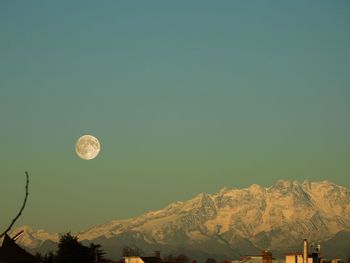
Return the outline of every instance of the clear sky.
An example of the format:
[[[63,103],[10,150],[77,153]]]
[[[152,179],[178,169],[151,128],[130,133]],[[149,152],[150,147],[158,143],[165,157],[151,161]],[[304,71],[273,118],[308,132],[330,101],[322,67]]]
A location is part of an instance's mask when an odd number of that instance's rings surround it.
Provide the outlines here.
[[[279,179],[302,180],[328,180],[350,188],[350,1],[344,1],[129,1],[4,1],[0,5],[0,231],[7,226],[21,205],[24,193],[24,171],[28,170],[31,176],[29,202],[17,226],[25,224],[51,231],[78,231],[109,220],[126,218],[162,207],[173,201],[188,199],[201,192],[213,193],[225,186],[229,188],[244,187],[254,183],[269,186]],[[90,161],[79,160],[74,151],[75,140],[83,134],[93,134],[101,140],[101,155]]]

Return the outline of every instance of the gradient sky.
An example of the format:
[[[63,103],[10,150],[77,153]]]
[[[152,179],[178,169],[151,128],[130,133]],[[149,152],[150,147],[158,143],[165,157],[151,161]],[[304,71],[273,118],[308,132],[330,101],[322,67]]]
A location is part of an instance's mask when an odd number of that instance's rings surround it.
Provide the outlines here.
[[[83,1],[1,1],[0,8],[0,230],[4,230],[19,209],[24,196],[25,170],[30,172],[30,194],[26,209],[16,226],[27,225],[52,231],[78,231],[109,220],[126,218],[163,207],[173,201],[188,199],[201,192],[215,193],[222,187],[237,188],[257,183],[268,187],[279,179],[302,180],[328,180],[350,188],[350,1],[345,1],[116,1]],[[102,147],[100,155],[92,161],[82,161],[74,152],[75,141],[83,134],[92,134],[100,139]]]

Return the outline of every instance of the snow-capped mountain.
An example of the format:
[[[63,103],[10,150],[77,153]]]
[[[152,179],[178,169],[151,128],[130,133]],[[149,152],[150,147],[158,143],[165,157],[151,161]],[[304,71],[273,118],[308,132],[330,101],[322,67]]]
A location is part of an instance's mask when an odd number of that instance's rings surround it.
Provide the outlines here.
[[[248,253],[259,253],[261,249],[268,249],[287,252],[291,250],[300,250],[301,241],[306,238],[312,241],[324,242],[332,238],[340,231],[350,232],[350,190],[327,181],[317,182],[304,181],[303,183],[281,180],[267,189],[256,184],[244,189],[229,189],[225,188],[214,194],[208,194],[202,193],[187,201],[172,203],[163,209],[146,213],[140,216],[125,220],[117,220],[95,226],[85,231],[78,233],[80,240],[87,240],[102,244],[108,252],[113,251],[112,256],[117,256],[123,245],[137,245],[146,252],[159,249],[168,253],[182,249],[194,254],[199,251],[211,255],[224,255],[232,257]],[[12,234],[24,229],[25,233],[17,242],[31,249],[39,247],[46,239],[55,242],[59,239],[59,234],[49,234],[42,230],[34,231],[27,227],[12,230]]]
[[[49,240],[54,241],[52,242],[58,243],[60,236],[59,234],[55,233],[51,234],[42,229],[37,230],[33,230],[30,226],[25,225],[20,227],[12,229],[9,234],[10,236],[14,236],[22,231],[23,231],[23,233],[18,239],[16,242],[21,245],[25,247],[30,249],[34,249],[39,247],[42,245],[44,241]]]

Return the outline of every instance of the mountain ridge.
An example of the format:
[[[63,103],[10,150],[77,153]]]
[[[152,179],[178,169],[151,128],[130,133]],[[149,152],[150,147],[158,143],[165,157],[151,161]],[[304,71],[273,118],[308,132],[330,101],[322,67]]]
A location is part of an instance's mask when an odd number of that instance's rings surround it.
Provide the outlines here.
[[[103,240],[104,245],[109,247],[108,243],[122,242],[126,245],[131,244],[139,244],[146,252],[148,248],[160,248],[169,253],[183,246],[194,251],[205,251],[214,254],[218,251],[223,255],[236,257],[243,253],[253,253],[263,249],[281,251],[298,246],[301,240],[305,238],[315,241],[324,242],[333,238],[341,231],[350,232],[350,190],[328,181],[312,182],[306,180],[302,182],[285,180],[279,180],[269,188],[254,184],[242,189],[236,188],[232,189],[224,188],[213,194],[201,193],[186,201],[177,201],[169,204],[162,209],[146,212],[138,216],[122,220],[114,220],[101,224],[96,225],[86,230],[77,233],[80,240],[91,241]],[[36,249],[46,240],[57,242],[60,236],[56,233],[50,234],[43,230],[35,231],[25,226],[25,235],[18,240],[19,244],[31,249]],[[112,256],[119,256],[115,252]]]

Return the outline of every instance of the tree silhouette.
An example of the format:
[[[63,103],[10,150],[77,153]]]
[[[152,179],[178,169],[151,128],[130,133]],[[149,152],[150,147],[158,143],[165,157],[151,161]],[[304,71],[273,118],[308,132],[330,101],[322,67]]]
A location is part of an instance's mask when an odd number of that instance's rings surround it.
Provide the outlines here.
[[[29,193],[28,189],[29,185],[29,175],[27,171],[25,171],[26,179],[25,191],[25,195],[23,203],[18,213],[14,218],[8,227],[0,236],[0,238],[4,236],[7,232],[11,230],[12,226],[14,225],[17,220],[21,215],[25,207]]]
[[[57,254],[54,258],[54,263],[94,263],[100,261],[104,259],[103,257],[104,253],[100,245],[96,245],[92,243],[89,247],[82,245],[78,240],[78,236],[72,236],[69,232],[61,237],[58,245],[58,249]]]
[[[90,249],[91,254],[92,252],[92,256],[95,260],[96,261],[101,262],[99,261],[104,261],[105,259],[104,254],[105,256],[105,253],[102,248],[101,245],[97,244],[97,245],[93,243],[91,243],[89,247]]]
[[[124,246],[122,250],[122,255],[123,257],[140,256],[143,254],[143,251],[137,247],[136,246],[132,247],[128,246]]]

